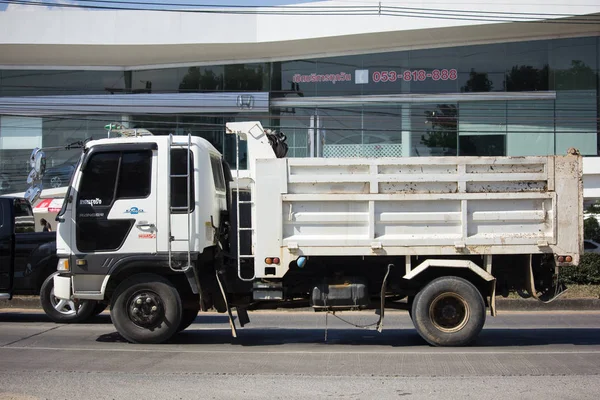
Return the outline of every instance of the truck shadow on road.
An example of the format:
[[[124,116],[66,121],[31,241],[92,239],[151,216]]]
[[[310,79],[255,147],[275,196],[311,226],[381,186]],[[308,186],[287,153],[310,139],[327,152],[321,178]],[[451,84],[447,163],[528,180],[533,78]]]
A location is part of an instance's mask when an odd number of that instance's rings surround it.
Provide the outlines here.
[[[0,310],[0,322],[11,322],[20,323],[29,322],[33,323],[37,322],[42,323],[47,322],[52,323],[52,320],[43,313],[35,312],[12,311],[8,310]],[[78,323],[79,324],[112,324],[112,320],[108,311],[106,311],[101,314],[90,318],[84,322]],[[202,324],[228,324],[228,317],[224,315],[209,315],[207,316],[202,316]]]
[[[38,322],[42,323],[47,322],[51,323],[53,321],[43,313],[35,312],[12,311],[8,310],[0,310],[0,322],[31,322],[33,323]],[[112,322],[108,313],[103,313],[101,314],[90,318],[83,323],[87,324],[111,324]]]
[[[193,324],[189,328],[173,337],[167,344],[228,345],[234,345],[248,347],[301,344],[381,346],[398,347],[422,346],[427,344],[417,333],[414,329],[388,329],[381,333],[356,329],[328,329],[326,342],[324,329],[296,329],[282,328],[238,329],[238,338],[232,338],[230,329],[226,327],[217,327],[211,330],[203,326],[201,330]],[[562,344],[586,346],[600,345],[600,329],[590,328],[556,329],[488,329],[483,331],[478,338],[470,347],[484,348],[501,347],[512,347],[558,345]],[[116,332],[98,336],[97,342],[127,342]]]

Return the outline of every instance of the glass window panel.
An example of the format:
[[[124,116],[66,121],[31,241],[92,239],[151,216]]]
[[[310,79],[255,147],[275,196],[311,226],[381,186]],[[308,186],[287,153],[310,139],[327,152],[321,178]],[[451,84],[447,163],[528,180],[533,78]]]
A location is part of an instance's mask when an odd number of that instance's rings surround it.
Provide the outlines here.
[[[461,92],[480,92],[501,91],[505,91],[505,73],[509,64],[506,61],[506,51],[505,44],[493,44],[489,45],[466,46],[457,48],[459,62],[458,75],[458,87]]]
[[[358,81],[363,94],[385,94],[406,93],[410,93],[410,82],[402,80],[402,75],[405,70],[409,69],[409,51],[391,52],[371,54],[363,56],[363,65],[362,70],[365,71],[362,78],[367,78]],[[388,76],[383,76],[384,72]]]
[[[279,114],[269,122],[269,127],[283,132],[287,136],[288,152],[287,157],[309,157],[309,132],[311,120],[315,112],[314,108],[301,108],[295,107],[284,110],[280,110]]]
[[[178,131],[178,115],[147,114],[137,115],[132,116],[129,124],[131,128],[144,128],[156,135],[180,134],[183,131]]]
[[[205,67],[190,67],[185,71],[180,70],[178,90],[180,92],[210,92],[223,90],[224,85],[223,81],[224,71],[224,66],[209,66]]]
[[[186,202],[186,193],[188,193],[188,177],[185,176],[171,177],[171,207],[189,207],[191,213],[195,207],[194,183],[194,161],[193,154],[186,149],[171,149],[171,175],[184,175],[189,174],[190,184],[189,200]],[[172,213],[186,213],[185,210],[177,210]],[[189,153],[189,161],[187,156]],[[189,171],[188,168],[188,162],[189,164]]]
[[[281,71],[278,73],[281,77],[281,91],[272,94],[277,97],[311,97],[316,96],[317,90],[317,83],[308,78],[317,72],[317,62],[314,60],[298,60],[296,61],[291,61],[281,62],[280,65]]]
[[[169,69],[160,69],[131,71],[131,93],[173,93],[179,91],[179,85],[186,70],[183,68],[171,68]]]
[[[457,124],[458,110],[456,104],[447,104],[412,105],[410,111],[411,116],[410,120],[411,124],[410,128],[411,146],[411,155],[422,156],[456,156],[458,143],[457,132]]]
[[[59,116],[43,117],[43,147],[51,147],[66,146],[79,141],[98,139],[107,137],[107,131],[105,127],[108,123],[121,121],[122,117],[114,115],[93,116],[77,115],[65,115]],[[72,155],[72,152],[57,150],[47,153],[49,165],[55,165],[63,162]]]
[[[411,93],[454,93],[459,91],[459,54],[456,48],[437,48],[439,49],[415,50],[409,52],[409,74],[403,71],[402,76]],[[405,81],[407,77],[411,77],[409,81]]]
[[[482,102],[464,102],[459,104],[459,122],[458,127],[459,135],[492,135],[505,134],[507,117],[506,102],[502,101],[490,102]]]
[[[360,149],[364,139],[364,135],[362,113],[361,107],[349,107],[347,108],[318,108],[318,115],[316,135],[315,141],[317,146],[317,150],[322,146],[321,152],[316,154],[319,156],[332,157],[358,157],[360,153]]]
[[[152,151],[143,151],[141,152],[126,152],[122,153],[119,177],[119,182],[117,188],[117,199],[138,198],[145,198],[150,194],[151,184],[152,156]]]
[[[42,145],[42,118],[32,117],[27,117],[9,116],[5,115],[0,117],[0,150],[31,150]]]
[[[459,156],[502,156],[506,155],[505,146],[505,135],[479,135],[471,136],[461,135],[459,138]]]
[[[554,153],[554,101],[509,101],[507,104],[507,156],[549,155]]]
[[[598,54],[599,51],[597,42],[597,38],[591,37],[585,38],[576,38],[553,40],[550,46],[550,56],[551,74],[550,89],[559,91],[566,90],[597,90]]]
[[[256,64],[242,64],[226,65],[224,68],[224,90],[229,91],[269,91],[269,69],[266,63],[258,63]]]
[[[557,92],[556,103],[556,154],[566,154],[567,150],[572,147],[578,148],[583,155],[597,155],[597,149],[598,110],[597,99],[597,94],[595,90],[571,90]]]
[[[335,57],[318,59],[316,64],[317,68],[315,77],[309,77],[317,80],[316,89],[316,96],[322,96],[358,95],[362,94],[362,85],[355,84],[356,75],[356,71],[362,69],[362,56],[345,56],[343,57]]]
[[[178,126],[182,131],[179,133],[185,134],[190,133],[194,136],[202,137],[208,141],[220,152],[222,152],[224,147],[225,125],[224,119],[222,116],[202,115],[181,115],[178,120]]]
[[[84,168],[79,190],[78,206],[108,206],[112,204],[114,195],[114,191],[116,182],[120,156],[120,152],[108,152],[93,154]]]
[[[545,91],[549,89],[549,74],[548,57],[549,41],[528,41],[526,42],[518,42],[506,44],[506,61],[508,65],[506,77],[506,90],[510,92],[529,91]]]
[[[123,92],[126,88],[124,71],[72,71],[50,70],[0,70],[0,96],[35,96],[81,94],[106,94]]]
[[[220,191],[224,191],[226,189],[221,160],[217,157],[211,155],[210,160],[212,173],[215,186],[216,190]]]

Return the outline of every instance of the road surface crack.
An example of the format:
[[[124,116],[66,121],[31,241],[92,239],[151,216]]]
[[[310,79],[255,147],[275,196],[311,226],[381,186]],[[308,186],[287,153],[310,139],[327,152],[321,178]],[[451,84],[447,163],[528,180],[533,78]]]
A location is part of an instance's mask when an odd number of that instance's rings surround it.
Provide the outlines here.
[[[0,347],[4,348],[10,346],[14,344],[31,338],[51,331],[56,329],[60,328],[60,326],[56,326],[46,330],[24,337],[8,343],[1,346]]]

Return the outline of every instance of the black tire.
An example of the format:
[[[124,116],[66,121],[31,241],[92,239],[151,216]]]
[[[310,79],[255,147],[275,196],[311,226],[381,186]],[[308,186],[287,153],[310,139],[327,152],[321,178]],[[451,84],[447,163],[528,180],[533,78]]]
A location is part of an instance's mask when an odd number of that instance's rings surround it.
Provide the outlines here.
[[[190,326],[195,320],[198,315],[199,310],[199,306],[198,308],[192,309],[184,309],[182,313],[182,319],[177,331],[180,332],[184,330]]]
[[[100,314],[108,307],[108,303],[98,302],[94,308],[92,315],[93,316],[95,316]]]
[[[79,301],[76,306],[74,302],[61,300],[54,296],[54,284],[53,277],[58,273],[53,273],[43,283],[40,290],[40,301],[43,309],[48,317],[53,321],[57,323],[77,323],[85,321],[92,316],[97,303],[96,301],[88,300]]]
[[[414,303],[415,296],[408,296],[407,299],[408,308],[408,312],[409,316],[411,319],[412,321],[412,307]]]
[[[112,298],[111,309],[111,318],[118,332],[129,342],[149,344],[154,343],[161,343],[169,339],[177,332],[182,320],[182,304],[180,296],[177,290],[170,281],[158,275],[152,274],[138,274],[124,280],[116,289]]]
[[[463,278],[455,277],[442,277],[434,280],[428,284],[416,295],[412,307],[412,315],[413,323],[419,334],[430,344],[436,346],[465,346],[474,340],[480,332],[485,322],[486,312],[485,302],[481,294],[473,284]]]

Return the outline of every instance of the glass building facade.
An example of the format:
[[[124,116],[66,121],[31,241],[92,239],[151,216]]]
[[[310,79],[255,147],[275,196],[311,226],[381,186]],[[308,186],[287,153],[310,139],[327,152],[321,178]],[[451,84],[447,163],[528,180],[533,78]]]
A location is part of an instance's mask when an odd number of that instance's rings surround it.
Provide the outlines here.
[[[76,141],[106,136],[105,124],[122,120],[132,127],[143,127],[157,134],[188,133],[206,138],[234,165],[235,142],[224,133],[225,122],[258,119],[265,127],[283,131],[287,135],[290,157],[358,157],[480,155],[514,156],[563,154],[572,146],[585,155],[599,155],[600,37],[594,36],[388,52],[274,62],[119,71],[31,70],[0,70],[0,121],[0,192],[25,190],[29,155],[34,147],[48,147],[48,168],[68,171],[76,150],[67,150],[63,147]],[[115,97],[132,95],[131,100],[151,101],[156,94],[171,94],[176,97],[192,93],[205,93],[209,101],[227,93],[268,93],[268,107],[261,111],[253,110],[250,99],[244,108],[239,104],[216,111],[190,104],[190,110],[165,104],[160,112],[144,111],[143,105],[132,112],[119,113],[108,106]],[[11,108],[18,100],[34,96],[43,108],[47,98],[50,111],[34,115],[23,106]],[[82,112],[78,103],[81,96],[88,96],[97,108],[93,113]],[[60,108],[52,108],[53,101],[60,101]]]

